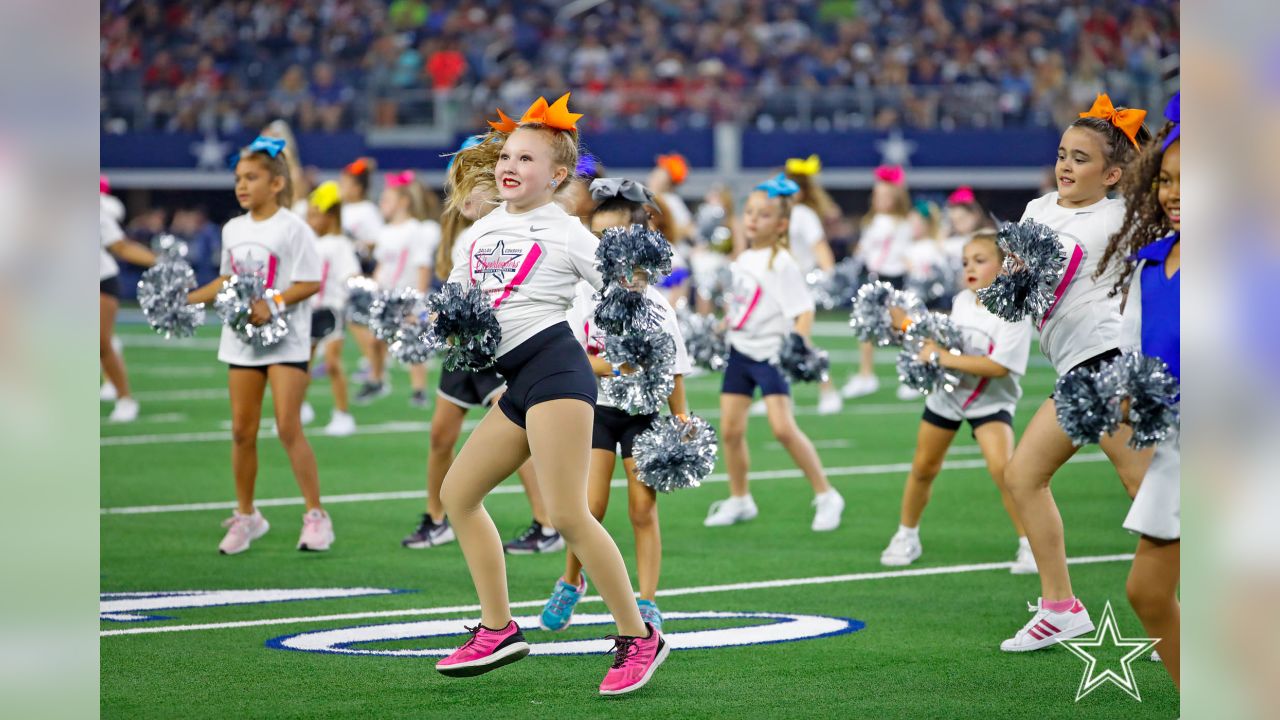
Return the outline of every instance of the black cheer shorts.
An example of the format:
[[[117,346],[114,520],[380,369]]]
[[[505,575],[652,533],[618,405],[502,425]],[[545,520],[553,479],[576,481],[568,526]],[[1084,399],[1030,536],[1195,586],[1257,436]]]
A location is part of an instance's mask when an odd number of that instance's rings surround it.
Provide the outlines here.
[[[594,407],[597,395],[596,381],[584,349],[576,340],[566,322],[560,322],[539,332],[497,360],[496,369],[506,379],[508,388],[497,405],[511,421],[522,428],[526,427],[526,416],[529,408],[539,403],[557,399],[570,398],[579,399]]]
[[[631,458],[632,454],[635,437],[649,428],[659,414],[655,413],[640,415],[631,415],[617,408],[597,405],[595,411],[592,439],[592,448],[617,453],[620,445],[622,458]]]
[[[458,370],[446,370],[441,372],[437,393],[439,397],[463,409],[469,409],[488,405],[494,397],[506,387],[505,382],[495,369],[474,372]]]

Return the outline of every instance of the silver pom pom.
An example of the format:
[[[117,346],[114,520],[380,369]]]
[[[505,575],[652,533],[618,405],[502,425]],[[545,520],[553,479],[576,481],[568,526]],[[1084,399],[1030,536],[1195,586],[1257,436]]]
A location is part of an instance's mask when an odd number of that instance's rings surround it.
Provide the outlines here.
[[[998,244],[1005,255],[1001,273],[989,287],[976,291],[980,301],[994,314],[1007,321],[1016,322],[1027,316],[1037,319],[1043,317],[1052,305],[1056,288],[1063,276],[1066,259],[1056,231],[1029,218],[1023,222],[1005,224],[998,232]]]
[[[878,281],[865,284],[858,289],[853,301],[849,324],[859,339],[872,342],[879,346],[896,345],[902,343],[902,333],[892,322],[889,307],[900,307],[906,309],[909,314],[919,308],[921,304],[914,294],[896,290],[888,282]]]
[[[962,289],[961,284],[963,273],[962,260],[948,254],[942,265],[932,265],[924,276],[910,276],[906,278],[904,290],[913,293],[927,306],[937,306],[936,303],[943,302],[948,308],[952,298]]]
[[[898,355],[897,367],[900,383],[926,395],[935,392],[953,392],[961,380],[958,376],[935,361],[921,362],[918,357],[926,341],[932,341],[948,352],[958,355],[963,353],[964,341],[963,333],[949,316],[935,312],[924,312],[917,310],[913,315],[913,321],[903,338],[903,351]]]
[[[1125,384],[1121,364],[1111,361],[1096,368],[1075,368],[1058,379],[1053,396],[1058,422],[1075,446],[1098,442],[1103,435],[1114,433],[1121,421],[1121,405]]]
[[[1136,449],[1153,446],[1167,439],[1171,431],[1179,426],[1180,418],[1179,398],[1181,385],[1163,360],[1135,352],[1128,352],[1116,361],[1122,364],[1126,385],[1125,391],[1129,399],[1128,421],[1134,431],[1128,445]]]
[[[634,441],[633,451],[638,478],[642,483],[659,492],[667,493],[684,488],[698,487],[714,468],[718,450],[716,432],[704,419],[691,415],[686,422],[676,417],[664,416],[655,419],[650,428],[639,434]]]
[[[355,276],[347,280],[348,297],[346,306],[347,318],[349,322],[368,327],[370,323],[370,312],[374,303],[384,292],[372,279],[366,276]]]
[[[642,292],[632,291],[615,284],[606,284],[595,310],[594,317],[598,328],[610,335],[637,335],[656,331],[660,325],[659,307]]]
[[[847,257],[836,264],[830,272],[815,269],[806,276],[815,304],[819,307],[829,310],[849,306],[857,290],[864,271],[862,262],[856,257]]]
[[[157,263],[180,261],[185,263],[189,252],[188,243],[170,233],[163,233],[154,237],[151,244],[153,250],[157,256]]]
[[[501,329],[488,296],[480,288],[450,282],[428,299],[431,310],[435,315],[433,330],[444,350],[443,365],[446,370],[459,370],[474,371],[487,369],[494,364],[501,335]]]
[[[422,293],[413,288],[407,287],[379,293],[370,306],[368,316],[368,326],[375,336],[384,342],[391,342],[408,316],[420,313],[425,309],[425,299]]]
[[[671,272],[671,245],[663,235],[640,224],[633,224],[628,227],[612,227],[603,231],[596,251],[597,267],[608,286],[621,280],[629,282],[638,271],[646,274],[653,283]]]
[[[1124,401],[1128,401],[1128,422],[1134,431],[1128,445],[1136,449],[1149,447],[1165,440],[1178,425],[1180,384],[1162,360],[1135,352],[1128,352],[1095,369],[1075,368],[1059,379],[1054,396],[1059,423],[1076,446],[1097,442],[1103,435],[1113,433],[1122,421]]]
[[[281,342],[290,330],[285,313],[276,302],[279,292],[266,287],[265,277],[259,273],[232,274],[216,295],[214,306],[225,325],[230,328],[242,342],[259,349],[269,348]],[[265,300],[270,312],[270,318],[260,326],[250,322],[252,307],[257,300]]]
[[[188,305],[187,294],[197,286],[196,277],[190,265],[180,260],[162,261],[144,272],[139,280],[137,297],[143,313],[151,327],[166,338],[189,337],[205,322],[204,303]]]
[[[786,338],[774,363],[778,367],[792,379],[799,382],[825,382],[828,378],[830,363],[827,351],[810,345],[802,336],[793,332]]]
[[[676,350],[673,338],[660,330],[643,335],[606,337],[604,355],[611,364],[631,366],[635,372],[604,378],[601,383],[601,392],[610,403],[629,414],[642,415],[657,412],[665,402],[674,388],[672,369]]]
[[[685,342],[686,351],[692,363],[702,368],[716,372],[723,371],[727,364],[729,352],[726,336],[719,321],[713,315],[702,315],[687,309],[682,309],[677,316],[680,329]]]
[[[732,289],[732,271],[728,265],[723,265],[709,272],[705,271],[694,274],[694,282],[698,296],[713,303],[717,303]]]
[[[399,320],[388,340],[388,352],[400,362],[410,365],[424,364],[440,346],[429,318],[426,296],[415,290],[407,289],[398,295],[402,305]],[[380,315],[375,311],[375,317]]]

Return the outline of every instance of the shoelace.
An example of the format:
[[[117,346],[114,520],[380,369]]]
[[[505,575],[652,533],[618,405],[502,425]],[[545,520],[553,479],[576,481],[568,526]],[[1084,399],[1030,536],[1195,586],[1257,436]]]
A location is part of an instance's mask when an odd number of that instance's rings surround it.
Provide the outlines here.
[[[551,609],[553,613],[559,614],[568,608],[570,596],[578,593],[576,590],[570,590],[562,585],[558,585],[550,600]]]
[[[536,536],[542,536],[541,527],[538,523],[534,523],[529,526],[517,537],[517,541],[525,543]]]
[[[464,626],[465,630],[471,634],[471,636],[459,650],[463,650],[472,646],[478,639],[480,631],[484,627],[479,623],[475,626]]]
[[[247,534],[249,531],[249,524],[254,516],[244,516],[235,515],[222,521],[221,526],[225,528],[234,528],[240,532]]]
[[[622,668],[631,657],[639,652],[638,642],[639,638],[626,636],[608,635],[605,639],[611,639],[615,642],[614,647],[608,652],[616,654],[612,669]]]

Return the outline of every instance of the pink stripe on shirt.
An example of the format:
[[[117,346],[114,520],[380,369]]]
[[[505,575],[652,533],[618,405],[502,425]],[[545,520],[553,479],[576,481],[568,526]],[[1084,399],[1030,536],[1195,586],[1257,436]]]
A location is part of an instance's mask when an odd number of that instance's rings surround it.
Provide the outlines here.
[[[501,296],[494,303],[495,309],[501,305],[509,295],[513,292],[514,288],[522,284],[528,277],[537,261],[540,257],[542,253],[542,248],[540,244],[534,243],[511,282],[506,285]]]
[[[967,409],[985,390],[990,380],[990,377],[983,377],[980,381],[975,389],[962,405],[962,409]],[[993,342],[989,342],[988,355],[993,351],[995,346]]]
[[[1042,330],[1050,316],[1065,293],[1070,283],[1078,271],[1083,259],[1083,249],[1077,244],[1074,249],[1063,278],[1055,290],[1053,302],[1036,327]]]
[[[762,288],[758,285],[745,312],[740,320],[735,325],[733,329],[736,331],[742,329],[757,306],[762,294]]]

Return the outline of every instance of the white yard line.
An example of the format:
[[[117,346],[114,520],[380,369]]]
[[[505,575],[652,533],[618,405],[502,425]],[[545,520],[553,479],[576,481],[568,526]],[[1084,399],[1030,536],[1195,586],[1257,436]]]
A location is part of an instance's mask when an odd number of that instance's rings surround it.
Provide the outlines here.
[[[1013,562],[995,562],[823,576],[795,578],[669,589],[656,592],[661,597],[703,595],[716,593],[844,583],[888,579],[956,574],[1009,569]],[[135,627],[100,631],[100,636],[133,635],[221,629],[394,617],[475,613],[481,609],[477,604],[439,607],[264,619],[256,620],[150,627]],[[1074,565],[1129,561],[1133,558],[1132,553],[1068,558],[1068,564]],[[545,598],[511,603],[510,608],[542,607],[545,603]],[[601,602],[600,596],[586,596],[579,603]]]
[[[162,505],[109,507],[99,510],[102,515],[126,515],[235,509],[236,505],[233,501]],[[416,499],[425,499],[425,490],[414,490],[338,495],[326,495],[323,500],[326,505],[345,503]],[[840,477],[905,473],[911,468],[911,463],[883,464],[825,468],[828,477]],[[800,478],[804,475],[798,468],[785,470],[761,471],[751,473],[751,480],[756,481]],[[304,504],[302,497],[255,499],[255,505],[259,507],[299,506]],[[943,470],[980,469],[986,466],[985,459],[966,459],[944,462]],[[1102,452],[1076,455],[1070,462],[1075,463],[1105,462],[1107,458]],[[501,485],[489,494],[522,494],[524,489],[517,485]],[[717,473],[708,477],[703,483],[727,483],[727,474]],[[613,481],[612,487],[626,487],[625,479]]]

